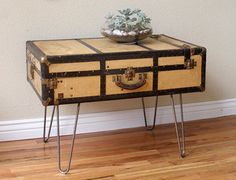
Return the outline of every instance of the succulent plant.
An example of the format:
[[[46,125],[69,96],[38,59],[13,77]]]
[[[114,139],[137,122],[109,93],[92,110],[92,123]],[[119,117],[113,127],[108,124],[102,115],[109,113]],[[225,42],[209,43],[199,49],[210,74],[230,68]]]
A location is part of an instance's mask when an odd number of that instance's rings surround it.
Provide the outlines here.
[[[151,23],[151,19],[146,16],[140,9],[136,9],[132,10],[129,8],[121,10],[118,10],[118,14],[108,14],[106,17],[106,23],[104,27],[101,30],[102,35],[111,39],[118,42],[132,43],[137,42],[146,38],[152,34],[152,29],[150,23]]]
[[[144,30],[149,29],[150,29],[150,25],[151,19],[146,16],[140,9],[136,9],[132,10],[130,8],[126,8],[128,9],[118,10],[119,14],[116,15],[112,14],[108,14],[106,17],[106,23],[108,27],[111,31],[114,30],[118,30],[126,32],[132,32],[130,31],[137,32]]]

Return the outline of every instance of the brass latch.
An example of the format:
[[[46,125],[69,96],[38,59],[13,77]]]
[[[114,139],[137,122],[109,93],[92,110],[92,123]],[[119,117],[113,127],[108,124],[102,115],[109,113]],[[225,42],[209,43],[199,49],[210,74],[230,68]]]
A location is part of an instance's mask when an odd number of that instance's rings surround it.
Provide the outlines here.
[[[186,69],[193,69],[197,64],[197,62],[190,58],[191,59],[187,59],[186,58],[185,63],[184,65]]]
[[[126,81],[133,81],[136,76],[135,69],[132,68],[134,67],[128,67],[125,71],[124,76],[126,79]],[[140,73],[138,74],[138,78],[139,80],[143,79],[147,79],[147,73]],[[120,81],[122,77],[121,76],[123,75],[115,75],[117,76],[113,76],[112,79],[113,82]]]
[[[186,44],[185,44],[181,47],[183,47],[184,51],[185,60],[184,65],[186,69],[193,69],[197,64],[195,60],[191,58],[194,54],[194,49],[191,49],[191,46]]]
[[[135,69],[134,71],[133,67],[127,67],[127,69],[125,71],[125,77],[126,77],[128,81],[132,81],[135,76]]]
[[[51,79],[42,79],[42,84],[46,85],[49,89],[56,89],[58,84],[58,80],[55,78]]]

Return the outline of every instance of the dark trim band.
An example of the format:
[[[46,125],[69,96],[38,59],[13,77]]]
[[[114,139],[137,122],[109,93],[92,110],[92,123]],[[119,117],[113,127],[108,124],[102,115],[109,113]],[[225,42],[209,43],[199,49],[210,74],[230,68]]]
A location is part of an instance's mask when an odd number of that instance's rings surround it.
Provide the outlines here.
[[[106,83],[105,68],[106,70],[105,63],[106,65],[105,60],[105,59],[102,58],[100,62],[101,77],[100,82],[100,94],[102,97],[105,96],[106,92]]]
[[[202,92],[201,87],[189,87],[191,88],[186,88],[166,90],[157,91],[156,93],[152,91],[144,92],[132,93],[122,94],[110,95],[102,96],[84,97],[77,98],[63,99],[58,100],[59,102],[59,104],[65,104],[78,103],[91,102],[104,101],[115,100],[126,99],[130,99],[143,97],[147,97],[156,96],[158,93],[158,96],[163,95],[176,94],[185,93]]]
[[[89,44],[80,39],[77,39],[77,41],[84,45],[95,52],[99,54],[102,53],[102,52]]]
[[[183,64],[179,65],[173,65],[163,66],[159,66],[158,69],[160,71],[166,71],[181,70],[185,70],[186,69],[185,65],[181,65]]]

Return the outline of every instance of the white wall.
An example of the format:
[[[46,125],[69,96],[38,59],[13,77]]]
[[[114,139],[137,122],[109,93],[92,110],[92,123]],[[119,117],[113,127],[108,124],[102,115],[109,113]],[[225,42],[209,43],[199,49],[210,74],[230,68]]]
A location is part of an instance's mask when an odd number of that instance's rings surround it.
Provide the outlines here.
[[[104,17],[108,12],[112,12],[118,9],[127,7],[136,8],[141,8],[146,14],[152,18],[152,26],[156,34],[162,33],[182,39],[204,46],[208,49],[207,76],[207,89],[205,93],[197,93],[184,96],[184,102],[200,102],[236,98],[236,59],[235,55],[236,43],[236,0],[230,0],[148,0],[144,1],[138,0],[45,0],[0,0],[0,121],[34,118],[42,117],[43,108],[30,86],[26,81],[25,54],[25,44],[26,40],[41,39],[68,38],[93,37],[100,36],[100,28],[104,21]],[[132,100],[103,102],[84,104],[82,107],[82,113],[110,111],[136,108],[139,107],[137,99]],[[74,106],[69,106],[64,108],[64,114],[70,114],[74,111]],[[168,104],[167,99],[163,96],[161,104]],[[153,98],[148,98],[151,107],[153,103]]]

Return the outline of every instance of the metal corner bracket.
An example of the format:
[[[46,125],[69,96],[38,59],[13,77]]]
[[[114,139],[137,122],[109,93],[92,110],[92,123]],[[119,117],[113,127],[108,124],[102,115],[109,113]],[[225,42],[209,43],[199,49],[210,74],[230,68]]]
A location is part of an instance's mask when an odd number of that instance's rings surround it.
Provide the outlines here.
[[[42,79],[42,84],[45,85],[50,89],[56,89],[58,84],[58,82],[56,78],[52,78],[54,79]]]
[[[50,62],[48,61],[46,56],[42,57],[41,56],[40,62],[49,66],[50,64]]]
[[[45,99],[47,100],[42,100],[43,107],[44,106],[48,106],[50,102],[52,99],[50,98]]]

